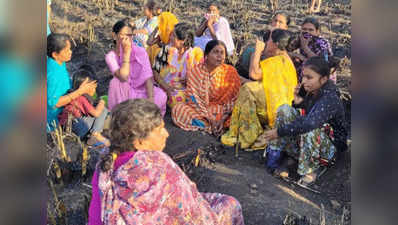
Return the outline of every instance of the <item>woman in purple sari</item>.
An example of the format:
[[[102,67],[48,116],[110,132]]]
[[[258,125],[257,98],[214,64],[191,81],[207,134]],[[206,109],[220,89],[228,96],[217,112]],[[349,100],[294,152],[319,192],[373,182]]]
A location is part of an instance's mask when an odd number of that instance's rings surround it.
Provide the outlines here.
[[[332,58],[333,54],[330,44],[328,40],[320,36],[320,24],[318,20],[314,18],[309,17],[304,20],[301,27],[301,32],[299,36],[294,40],[290,41],[290,47],[289,51],[293,51],[299,48],[299,53],[291,52],[289,54],[292,59],[295,63],[299,82],[301,82],[302,76],[302,67],[305,61],[309,58],[316,56],[320,56],[328,62],[335,59]],[[336,83],[336,73],[333,72],[330,76],[330,79]]]
[[[126,100],[116,106],[112,112],[111,133],[111,146],[109,151],[98,164],[92,180],[92,197],[89,210],[89,225],[110,225],[123,224],[127,225],[140,224],[183,225],[189,224],[202,225],[244,225],[241,206],[237,200],[230,196],[218,193],[200,193],[197,189],[196,184],[189,179],[180,168],[167,154],[162,152],[169,134],[165,128],[160,111],[153,103],[143,99]]]
[[[165,114],[166,108],[167,96],[163,90],[153,85],[153,75],[148,56],[145,49],[134,44],[132,40],[132,30],[127,20],[121,20],[114,25],[112,34],[115,41],[115,48],[106,54],[105,60],[114,78],[110,81],[108,93],[108,107],[110,110],[119,103],[128,99],[145,98],[155,103],[161,110],[163,116]]]

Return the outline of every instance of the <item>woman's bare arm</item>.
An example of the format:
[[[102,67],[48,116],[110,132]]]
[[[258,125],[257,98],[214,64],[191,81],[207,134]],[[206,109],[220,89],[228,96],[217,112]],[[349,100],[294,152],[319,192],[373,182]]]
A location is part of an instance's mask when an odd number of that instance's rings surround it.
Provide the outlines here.
[[[99,117],[103,111],[105,107],[105,102],[101,99],[95,108],[95,109],[89,111],[89,114],[95,117]]]
[[[158,35],[158,28],[157,26],[148,38],[147,43],[148,46],[151,46],[155,44],[160,42],[160,37]]]
[[[216,18],[212,16],[211,16],[209,20],[207,22],[207,27],[209,30],[211,37],[212,35],[213,40],[217,40],[217,38],[213,25],[215,22]]]
[[[123,55],[123,59],[122,64],[119,70],[116,71],[114,75],[115,76],[121,81],[124,82],[128,81],[128,78],[130,74],[130,53],[126,54]]]
[[[207,20],[203,20],[201,24],[198,28],[195,33],[196,36],[198,37],[202,36],[204,32],[207,27]]]
[[[68,104],[73,100],[84,94],[85,94],[89,93],[92,88],[96,88],[97,84],[96,81],[91,81],[85,80],[80,86],[78,89],[66,95],[60,97],[56,105],[54,106],[58,108],[64,106]]]
[[[261,54],[261,52],[258,52],[257,50],[252,54],[251,58],[249,72],[249,76],[254,80],[261,80],[262,76],[262,72],[259,65]]]
[[[149,78],[146,82],[146,87],[148,99],[152,101],[154,100],[153,86],[153,82],[151,78]]]
[[[131,68],[130,67],[130,59],[132,48],[131,42],[132,42],[130,38],[127,38],[123,39],[121,44],[122,44],[123,51],[122,64],[119,70],[116,71],[114,75],[120,80],[123,82],[129,81],[128,80],[128,76],[129,78]]]

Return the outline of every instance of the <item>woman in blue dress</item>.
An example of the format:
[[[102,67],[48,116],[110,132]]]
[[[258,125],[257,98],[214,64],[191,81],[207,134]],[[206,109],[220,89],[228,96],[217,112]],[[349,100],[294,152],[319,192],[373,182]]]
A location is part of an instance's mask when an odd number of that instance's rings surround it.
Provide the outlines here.
[[[69,36],[65,34],[61,34],[51,33],[47,38],[47,110],[47,133],[55,129],[54,125],[58,124],[58,120],[57,118],[60,112],[62,112],[64,106],[71,102],[73,100],[84,94],[88,94],[97,85],[95,81],[90,82],[88,81],[83,82],[77,90],[68,94],[67,93],[71,86],[71,79],[66,68],[66,62],[70,61],[72,55],[71,44]]]

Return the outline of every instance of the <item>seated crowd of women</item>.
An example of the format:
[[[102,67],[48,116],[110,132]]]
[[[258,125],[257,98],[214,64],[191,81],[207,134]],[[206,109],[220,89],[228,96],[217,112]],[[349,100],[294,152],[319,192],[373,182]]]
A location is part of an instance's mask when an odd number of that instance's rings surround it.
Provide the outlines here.
[[[156,2],[150,1],[144,7],[144,17],[136,21],[126,19],[116,22],[112,29],[114,48],[105,55],[105,61],[113,77],[110,82],[107,96],[96,97],[96,73],[90,66],[84,65],[70,78],[65,63],[71,59],[71,43],[67,35],[52,33],[47,38],[47,129],[50,133],[59,123],[63,125],[72,117],[72,131],[81,137],[88,137],[88,144],[100,142],[110,147],[109,152],[100,162],[93,178],[93,197],[90,207],[90,224],[244,224],[240,204],[232,197],[220,194],[199,193],[195,185],[166,154],[162,153],[168,136],[162,118],[169,107],[173,122],[179,127],[188,131],[203,130],[218,137],[225,146],[239,145],[244,149],[256,150],[262,148],[267,156],[267,168],[274,173],[279,173],[282,156],[288,155],[298,160],[297,174],[302,175],[302,182],[310,183],[315,181],[321,159],[331,160],[336,152],[346,150],[347,130],[343,105],[339,97],[332,68],[336,67],[329,42],[320,36],[318,21],[312,18],[305,19],[300,34],[295,36],[287,29],[291,19],[284,12],[272,16],[271,29],[265,32],[262,39],[244,49],[236,67],[226,63],[227,57],[233,54],[235,48],[227,19],[221,16],[217,4],[211,3],[197,31],[185,22],[179,22],[176,16],[169,12],[160,12]],[[110,140],[101,135],[106,118],[112,110]]]

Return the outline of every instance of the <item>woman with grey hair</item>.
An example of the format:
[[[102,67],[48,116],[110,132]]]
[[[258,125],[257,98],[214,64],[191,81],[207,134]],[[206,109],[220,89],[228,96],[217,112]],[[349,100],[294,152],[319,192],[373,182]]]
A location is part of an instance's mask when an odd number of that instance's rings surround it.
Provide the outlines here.
[[[111,146],[109,152],[100,160],[92,180],[92,198],[89,211],[89,225],[118,224],[160,224],[169,225],[173,224],[219,225],[224,224],[243,225],[242,209],[238,201],[233,197],[217,193],[200,193],[196,186],[167,154],[162,152],[169,134],[165,128],[160,109],[153,103],[144,99],[136,99],[123,102],[113,108],[111,126]]]

